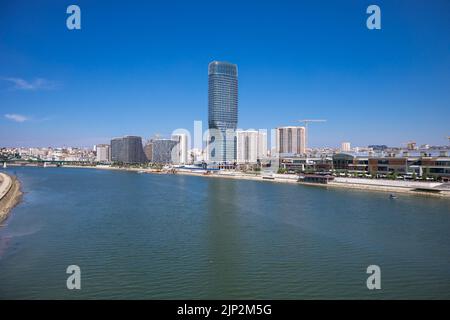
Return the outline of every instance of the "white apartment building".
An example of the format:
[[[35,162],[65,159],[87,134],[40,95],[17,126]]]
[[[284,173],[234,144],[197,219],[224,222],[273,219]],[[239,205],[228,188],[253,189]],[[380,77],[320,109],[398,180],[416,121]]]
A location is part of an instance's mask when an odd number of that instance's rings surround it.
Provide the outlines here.
[[[173,163],[176,164],[187,164],[189,163],[188,150],[188,138],[187,134],[181,133],[177,134],[173,134],[172,136],[172,140],[177,141],[177,145],[173,148],[172,152],[173,158]]]
[[[99,162],[110,162],[111,160],[111,152],[110,145],[106,144],[101,144],[96,146],[96,161]]]
[[[267,157],[267,134],[265,130],[236,130],[237,142],[237,163],[256,163],[258,159],[262,159]]]

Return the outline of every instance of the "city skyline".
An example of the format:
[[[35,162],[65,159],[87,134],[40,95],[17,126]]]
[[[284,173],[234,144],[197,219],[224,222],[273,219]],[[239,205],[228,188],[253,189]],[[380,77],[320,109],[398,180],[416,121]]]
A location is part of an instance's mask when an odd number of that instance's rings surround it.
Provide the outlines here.
[[[20,2],[1,4],[0,30],[4,30],[0,48],[0,139],[1,146],[88,146],[105,143],[115,136],[136,135],[148,138],[158,132],[168,137],[175,128],[192,129],[192,122],[197,119],[207,123],[207,64],[213,60],[230,61],[240,66],[239,128],[267,129],[295,125],[295,120],[303,118],[326,118],[328,123],[309,126],[309,147],[338,146],[345,140],[356,146],[379,144],[402,147],[406,141],[415,140],[417,144],[448,145],[446,120],[450,115],[448,88],[450,84],[448,46],[448,21],[443,13],[448,12],[449,4],[443,1],[428,4],[410,3],[407,7],[384,1],[378,2],[382,10],[383,29],[370,32],[365,26],[367,3],[331,3],[326,6],[308,3],[260,4],[229,3],[235,13],[234,25],[225,25],[226,14],[208,15],[208,10],[218,10],[220,3],[202,4],[175,3],[172,7],[162,4],[107,4],[109,17],[118,19],[110,23],[101,22],[105,14],[101,3],[79,2],[83,15],[82,30],[69,32],[65,26],[65,5],[45,1],[39,4]],[[169,10],[172,14],[169,22],[162,19]],[[215,26],[206,31],[205,25]],[[226,43],[215,40],[226,38]]]
[[[0,300],[40,301],[65,300],[140,301],[150,304],[145,311],[169,318],[298,318],[304,301],[406,300],[450,300],[450,125],[450,0],[377,1],[343,0],[186,0],[114,1],[0,0]]]

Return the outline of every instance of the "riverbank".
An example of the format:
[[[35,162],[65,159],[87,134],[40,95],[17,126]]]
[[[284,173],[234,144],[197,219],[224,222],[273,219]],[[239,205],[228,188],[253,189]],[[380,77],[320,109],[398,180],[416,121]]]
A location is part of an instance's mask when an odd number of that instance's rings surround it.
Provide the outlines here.
[[[261,181],[279,183],[301,184],[307,186],[339,188],[344,189],[366,191],[372,192],[397,193],[444,198],[450,198],[450,184],[445,184],[437,182],[430,182],[394,180],[369,179],[359,178],[347,178],[337,177],[332,181],[328,182],[327,184],[298,182],[298,176],[291,174],[251,174],[239,172],[227,171],[222,171],[206,174],[202,171],[196,171],[183,169],[175,171],[177,174],[206,177],[211,178],[223,178],[243,180]],[[128,171],[143,173],[160,174],[171,174],[170,172],[160,171],[153,169],[131,168],[122,168],[106,166],[65,166],[73,168],[85,168]]]
[[[22,193],[20,189],[20,182],[16,177],[12,177],[4,173],[0,173],[0,227],[2,222],[7,218],[12,208],[19,203]]]

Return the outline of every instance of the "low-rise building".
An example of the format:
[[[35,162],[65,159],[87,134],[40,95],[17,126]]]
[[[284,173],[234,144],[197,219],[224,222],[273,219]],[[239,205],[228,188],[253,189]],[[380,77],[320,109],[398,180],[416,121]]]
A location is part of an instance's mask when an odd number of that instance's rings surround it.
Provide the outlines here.
[[[365,174],[369,174],[373,176],[384,177],[391,175],[397,175],[409,177],[415,176],[418,177],[432,177],[438,179],[450,179],[450,159],[445,152],[441,152],[440,156],[431,156],[430,154],[410,155],[407,151],[400,154],[374,155],[361,155],[345,153],[338,153],[333,156],[333,169],[338,172],[343,171],[350,173]]]

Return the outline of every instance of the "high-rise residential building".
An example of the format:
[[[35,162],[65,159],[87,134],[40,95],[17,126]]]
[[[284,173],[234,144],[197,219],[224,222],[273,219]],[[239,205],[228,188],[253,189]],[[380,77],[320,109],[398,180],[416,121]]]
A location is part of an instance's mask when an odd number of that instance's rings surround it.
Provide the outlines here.
[[[100,145],[96,145],[96,161],[99,162],[110,162],[111,160],[111,152],[110,145],[106,144],[98,144]]]
[[[153,145],[151,141],[150,141],[146,143],[144,147],[144,153],[146,157],[149,162],[152,162],[153,157],[152,152],[153,154]]]
[[[263,160],[261,159],[265,159],[268,157],[268,153],[267,134],[267,130],[258,130],[258,150],[257,155],[258,153],[258,159]]]
[[[351,146],[350,142],[342,142],[341,147],[341,151],[344,152],[350,152],[351,150]]]
[[[267,133],[263,130],[258,131],[256,130],[236,130],[237,140],[237,163],[256,163],[258,159],[260,160],[267,157]]]
[[[111,161],[115,162],[130,163],[142,163],[147,161],[146,157],[143,150],[142,140],[141,137],[135,136],[123,136],[125,137],[115,138],[111,140]]]
[[[208,161],[213,162],[233,162],[236,158],[236,131],[238,120],[238,74],[237,65],[225,62],[213,61],[208,65],[208,122],[209,130],[208,153]]]
[[[177,141],[169,139],[151,139],[152,151],[152,163],[166,164],[173,163],[175,158],[176,158],[173,154],[174,147],[177,145]]]
[[[412,141],[408,142],[407,143],[407,149],[410,150],[417,150],[417,147],[416,142]]]
[[[305,127],[299,126],[288,126],[276,128],[276,152],[279,154],[306,154],[305,144],[306,144],[305,138]]]
[[[189,149],[188,142],[188,138],[187,134],[183,133],[178,133],[180,134],[173,134],[171,139],[177,142],[177,144],[174,148],[173,154],[174,156],[173,163],[178,164],[188,164],[188,147]]]

